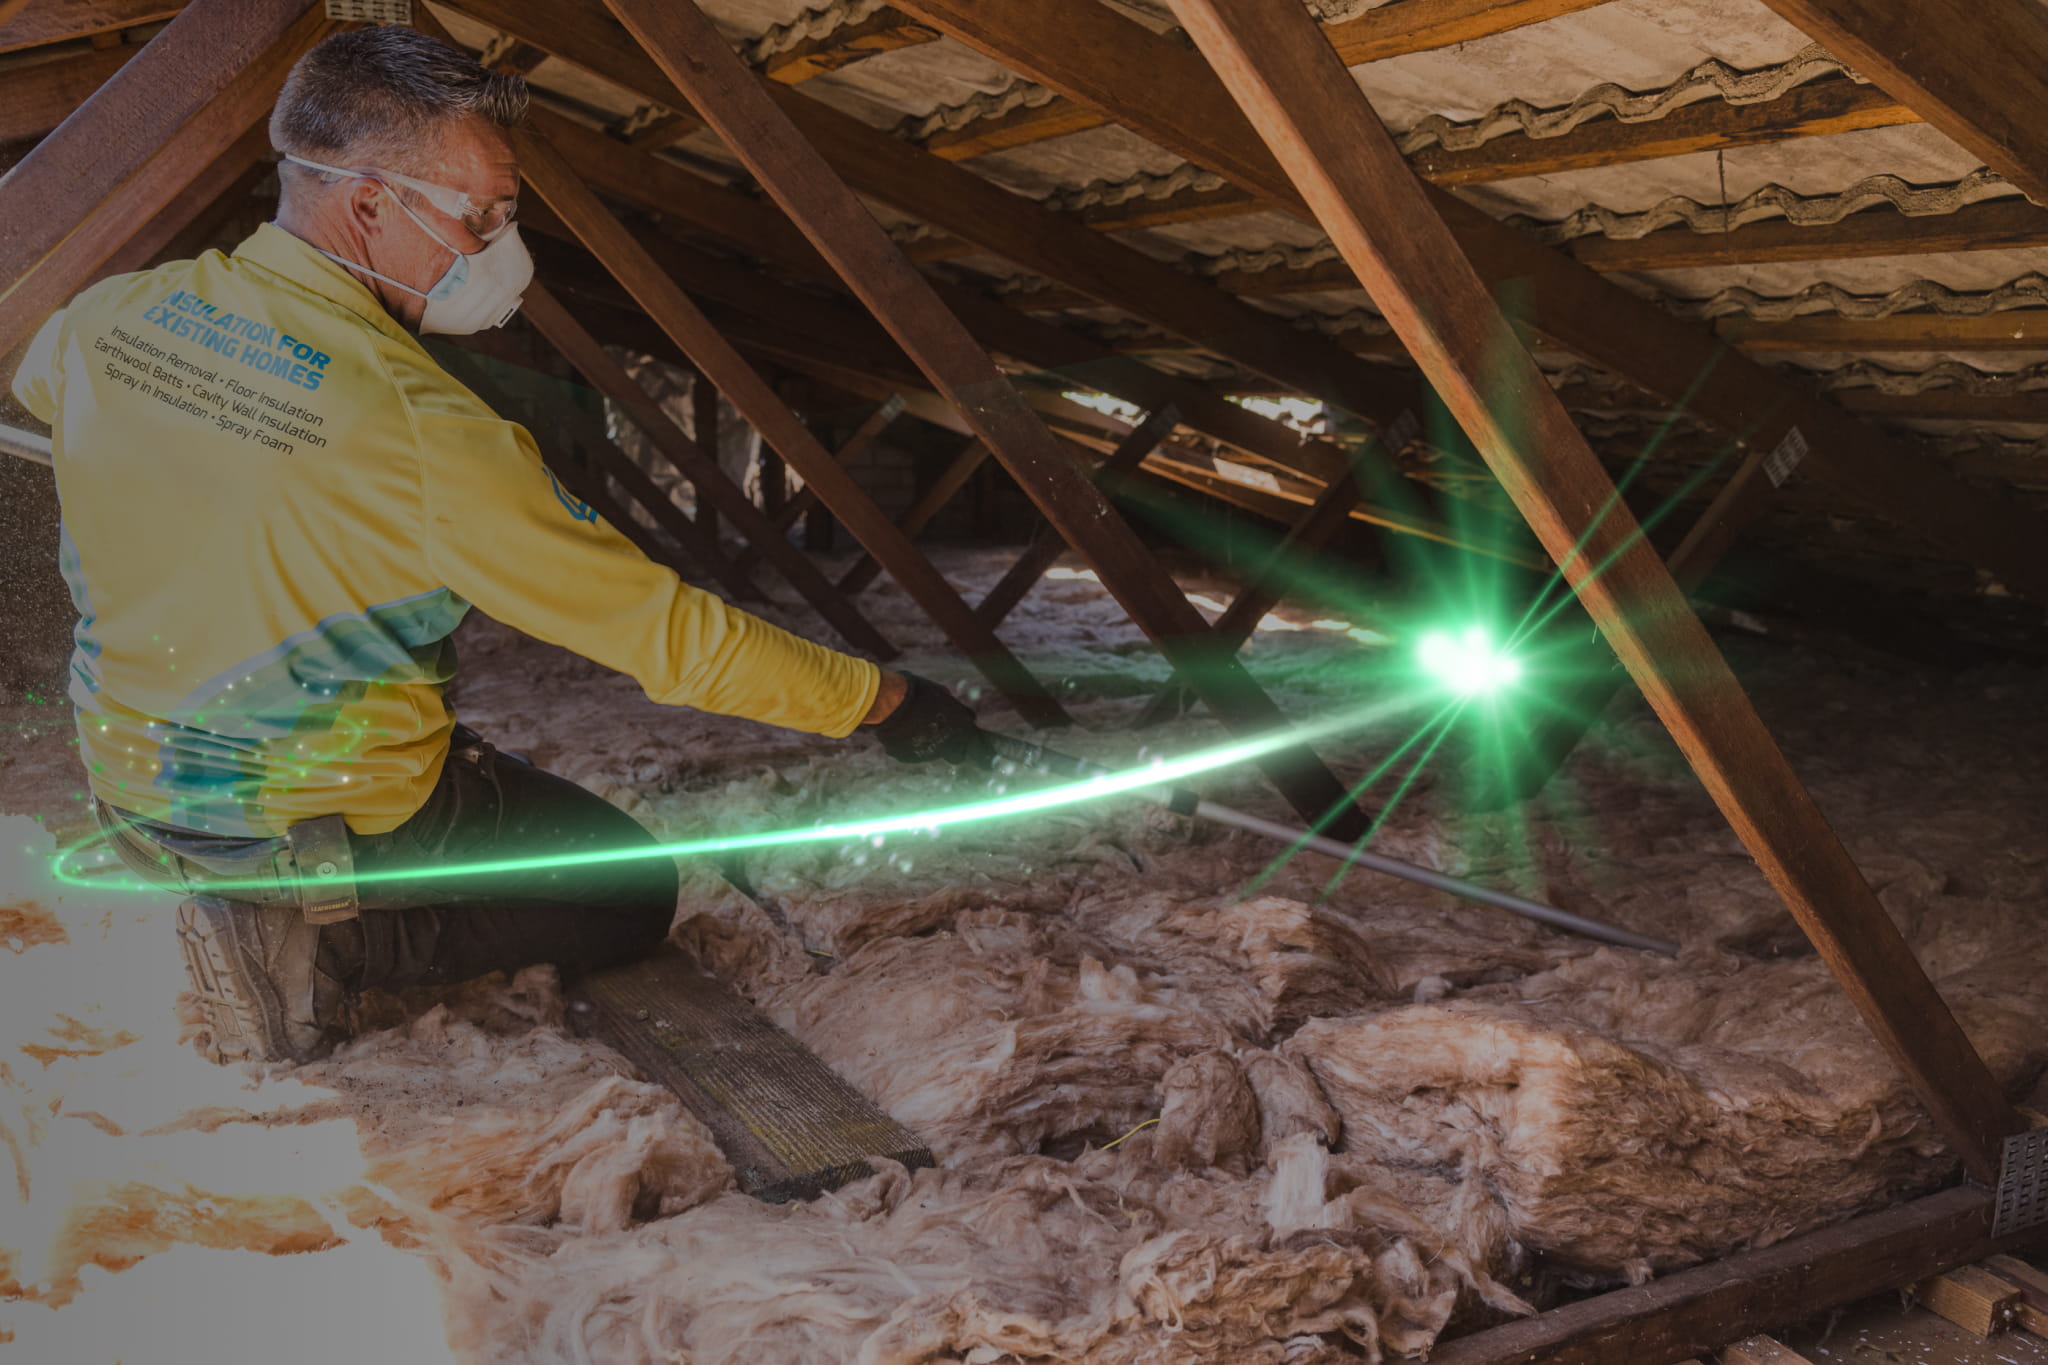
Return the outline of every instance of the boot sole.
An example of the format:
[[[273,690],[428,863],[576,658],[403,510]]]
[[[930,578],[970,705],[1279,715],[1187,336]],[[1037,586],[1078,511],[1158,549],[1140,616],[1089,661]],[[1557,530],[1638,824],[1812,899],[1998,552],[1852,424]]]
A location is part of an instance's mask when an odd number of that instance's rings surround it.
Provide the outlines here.
[[[177,914],[177,937],[192,989],[197,997],[212,1036],[209,1056],[217,1064],[291,1059],[283,1034],[283,1007],[275,986],[265,969],[253,909],[222,902],[210,907],[188,899],[180,904]]]

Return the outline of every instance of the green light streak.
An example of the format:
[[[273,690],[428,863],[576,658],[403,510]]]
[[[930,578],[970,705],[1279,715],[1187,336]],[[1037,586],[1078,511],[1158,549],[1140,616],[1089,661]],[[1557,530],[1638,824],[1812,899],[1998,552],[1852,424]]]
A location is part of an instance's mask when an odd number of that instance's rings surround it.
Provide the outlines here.
[[[1006,819],[1129,793],[1158,789],[1201,774],[1249,762],[1286,747],[1372,723],[1410,704],[1404,699],[1355,708],[1337,716],[1173,759],[1047,788],[970,803],[875,818],[661,844],[657,846],[511,858],[360,873],[352,881],[358,887],[384,881],[471,877],[600,865],[657,857],[676,859],[814,843],[881,839],[900,834],[933,834],[950,826]],[[90,840],[59,852],[53,860],[53,873],[62,884],[98,889],[161,892],[167,889],[133,876],[125,880],[83,873],[67,865]],[[243,881],[222,880],[209,883],[207,891],[266,890],[272,882],[254,878]],[[309,886],[331,885],[340,879],[304,878]]]
[[[1368,828],[1353,845],[1354,851],[1363,850],[1375,837],[1407,794],[1437,751],[1455,728],[1456,712],[1438,727],[1434,737],[1391,796],[1375,816]],[[1319,900],[1326,900],[1333,895],[1354,863],[1340,863],[1319,894]]]
[[[1443,706],[1376,766],[1349,789],[1343,799],[1274,859],[1246,885],[1244,894],[1253,894],[1281,871],[1285,865],[1306,848],[1308,839],[1322,833],[1339,812],[1349,808],[1399,762],[1404,755],[1439,726],[1448,727],[1462,704],[1454,701]],[[1371,828],[1379,827],[1377,819]]]

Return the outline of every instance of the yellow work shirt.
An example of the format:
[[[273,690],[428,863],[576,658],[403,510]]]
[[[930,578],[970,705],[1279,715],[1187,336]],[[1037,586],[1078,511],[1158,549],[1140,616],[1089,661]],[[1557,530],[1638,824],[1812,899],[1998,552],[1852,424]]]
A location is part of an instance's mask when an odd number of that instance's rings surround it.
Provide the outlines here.
[[[833,736],[849,734],[873,704],[877,667],[791,635],[677,580],[557,484],[524,428],[504,420],[448,375],[351,275],[272,223],[234,250],[109,279],[85,291],[39,332],[13,385],[20,400],[51,427],[63,525],[62,566],[79,612],[70,689],[92,790],[104,801],[165,823],[223,835],[272,835],[298,820],[339,812],[359,834],[391,830],[422,806],[442,768],[454,719],[442,693],[456,668],[449,637],[470,607],[634,677],[652,699]]]

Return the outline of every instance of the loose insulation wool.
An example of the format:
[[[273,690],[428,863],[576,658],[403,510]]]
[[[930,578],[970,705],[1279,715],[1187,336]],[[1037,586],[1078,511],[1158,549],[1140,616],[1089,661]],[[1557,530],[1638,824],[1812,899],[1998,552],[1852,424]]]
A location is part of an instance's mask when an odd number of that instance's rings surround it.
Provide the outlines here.
[[[703,1127],[606,1049],[574,1035],[548,970],[372,1007],[361,1036],[316,1066],[221,1071],[176,1048],[163,1026],[178,979],[144,915],[71,893],[0,913],[0,1015],[9,1021],[0,1124],[19,1188],[0,1225],[0,1333],[61,1344],[68,1314],[197,1246],[347,1266],[383,1247],[430,1275],[444,1320],[406,1358],[545,1363],[1307,1362],[1419,1357],[1440,1336],[1552,1301],[1563,1286],[1614,1283],[1777,1239],[1941,1183],[1955,1168],[1924,1112],[1650,723],[1627,717],[1541,803],[1506,816],[1464,817],[1424,786],[1384,820],[1380,849],[1685,942],[1677,962],[1608,949],[1385,880],[1330,872],[1125,800],[874,844],[803,843],[685,867],[676,940],[932,1144],[938,1169],[881,1172],[807,1205],[772,1207],[741,1196]],[[2000,1081],[2022,1095],[2048,1064],[2040,925],[2048,874],[2038,823],[2048,722],[2019,704],[2037,677],[1912,691],[1899,679],[1803,656],[1760,690],[1782,739]],[[680,838],[959,803],[1020,780],[891,765],[873,751],[652,708],[624,681],[481,622],[466,637],[465,719]],[[1119,765],[1216,741],[1206,720],[1128,735],[1132,693],[1164,677],[1092,584],[1071,579],[1015,617],[1017,637],[1077,679],[1075,748]],[[1284,704],[1310,712],[1345,699],[1344,642],[1303,630],[1257,647]],[[1326,748],[1347,775],[1369,769],[1403,734],[1376,730]],[[1219,772],[1204,791],[1278,819],[1287,813],[1253,778]],[[885,585],[865,599],[892,639],[929,640],[907,603]],[[1854,755],[1859,725],[1887,740],[1884,766]],[[962,581],[986,582],[1001,559],[949,562]],[[910,666],[964,683],[937,652]],[[119,988],[146,967],[158,999]]]

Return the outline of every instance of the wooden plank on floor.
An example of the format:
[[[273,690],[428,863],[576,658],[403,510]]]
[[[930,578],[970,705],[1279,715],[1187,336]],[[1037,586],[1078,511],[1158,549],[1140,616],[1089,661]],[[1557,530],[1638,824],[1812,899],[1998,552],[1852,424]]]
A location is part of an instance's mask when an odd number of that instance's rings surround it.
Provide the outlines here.
[[[1981,1265],[1964,1265],[1916,1285],[1911,1293],[1922,1307],[1982,1339],[2004,1329],[2024,1298],[2020,1288]]]
[[[875,1157],[914,1167],[935,1165],[929,1148],[796,1040],[680,951],[666,949],[637,962],[587,975],[569,986],[570,1018],[577,1030],[609,1044],[633,1062],[649,1080],[671,1089],[708,1128],[731,1164],[741,1191],[770,1203],[807,1199],[873,1173]]]
[[[1995,1180],[2004,1137],[2022,1126],[1990,1072],[1789,763],[1602,467],[1356,84],[1295,0],[1172,0],[1173,10],[1300,192],[1546,549],[1742,841],[1973,1176]]]
[[[1776,1244],[1554,1309],[1536,1316],[1437,1344],[1431,1365],[1668,1365],[1752,1333],[1766,1330],[1875,1294],[1899,1288],[1956,1265],[1978,1260],[2001,1249],[1990,1237],[1994,1205],[1985,1190],[1962,1186]]]
[[[1813,1365],[1808,1359],[1769,1336],[1757,1335],[1731,1344],[1722,1351],[1720,1358],[1721,1365]]]
[[[2001,1254],[1988,1257],[1983,1264],[1986,1269],[2015,1285],[2021,1296],[2013,1316],[2014,1325],[2039,1337],[2048,1338],[2048,1273],[2012,1255]]]

